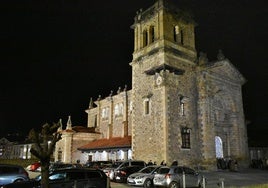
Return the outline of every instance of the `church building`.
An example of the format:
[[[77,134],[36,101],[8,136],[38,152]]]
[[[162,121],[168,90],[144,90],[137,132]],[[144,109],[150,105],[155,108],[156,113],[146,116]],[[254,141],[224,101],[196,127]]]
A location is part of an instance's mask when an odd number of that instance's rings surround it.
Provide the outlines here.
[[[91,98],[87,111],[88,117],[87,129],[92,130],[82,133],[71,129],[70,123],[62,133],[62,139],[57,144],[55,154],[55,160],[61,160],[65,162],[75,162],[78,158],[82,163],[91,160],[96,161],[113,160],[136,159],[147,161],[152,160],[159,164],[164,159],[169,166],[175,159],[182,165],[195,166],[199,165],[209,168],[215,167],[217,158],[234,158],[241,164],[248,164],[248,153],[247,132],[243,110],[242,89],[245,79],[220,50],[215,61],[209,61],[204,53],[197,54],[195,47],[195,29],[196,23],[188,13],[179,9],[167,0],[157,0],[154,4],[146,10],[139,10],[136,15],[132,27],[134,34],[134,45],[133,58],[130,64],[132,71],[132,89],[120,88],[115,92],[104,98],[100,96],[94,102]],[[87,139],[70,149],[73,142],[82,135]],[[62,155],[67,155],[66,161]]]

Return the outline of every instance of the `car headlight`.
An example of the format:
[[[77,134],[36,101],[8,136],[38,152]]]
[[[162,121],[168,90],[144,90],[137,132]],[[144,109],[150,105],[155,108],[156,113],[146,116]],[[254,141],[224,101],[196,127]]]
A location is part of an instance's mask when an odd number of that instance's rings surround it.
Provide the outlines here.
[[[137,176],[136,179],[141,179],[145,176]]]

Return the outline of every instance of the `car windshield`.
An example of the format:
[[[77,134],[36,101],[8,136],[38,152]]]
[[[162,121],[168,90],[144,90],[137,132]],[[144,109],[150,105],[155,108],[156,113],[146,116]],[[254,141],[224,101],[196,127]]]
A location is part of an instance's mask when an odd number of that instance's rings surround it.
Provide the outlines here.
[[[114,162],[111,167],[116,168],[122,164],[124,162]]]
[[[56,180],[64,180],[66,177],[66,173],[62,172],[60,173],[56,173],[49,176],[49,180],[55,181]]]
[[[144,173],[150,173],[156,169],[158,167],[148,166],[150,167],[146,167],[140,170],[139,172]]]
[[[166,174],[171,170],[168,168],[159,168],[157,172],[159,174]]]
[[[19,168],[15,167],[11,167],[5,166],[0,168],[1,174],[10,174],[19,173]]]

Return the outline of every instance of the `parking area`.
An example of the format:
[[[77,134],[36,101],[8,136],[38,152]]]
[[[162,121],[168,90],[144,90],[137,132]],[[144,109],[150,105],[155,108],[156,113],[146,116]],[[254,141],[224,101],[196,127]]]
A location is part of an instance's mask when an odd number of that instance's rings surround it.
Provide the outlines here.
[[[231,172],[226,170],[224,171],[203,172],[202,172],[207,179],[207,184],[206,188],[217,188],[222,186],[222,182],[223,180],[224,187],[233,187],[231,188],[238,187],[244,187],[256,185],[263,185],[259,187],[262,188],[268,188],[268,170],[248,169],[244,169],[246,170],[241,170],[237,172]],[[117,183],[112,182],[111,185],[112,188],[127,188],[131,187],[130,185]]]
[[[242,187],[256,185],[262,185],[263,188],[268,187],[268,171],[266,170],[246,169],[245,170],[241,170],[237,172],[231,172],[227,170],[225,171],[205,172],[204,171],[204,176],[208,178],[208,182],[207,186],[208,188],[212,188],[219,187],[218,185],[222,183],[223,180],[223,182],[225,187]]]
[[[207,188],[215,188],[220,187],[219,184],[220,186],[223,180],[224,183],[224,187],[243,187],[255,185],[264,185],[260,187],[263,188],[268,188],[268,170],[250,169],[244,169],[246,170],[241,170],[237,172],[231,172],[226,170],[209,172],[202,172],[207,179]],[[131,187],[126,184],[111,182],[111,188],[127,188]],[[38,172],[30,172],[29,170],[29,174],[31,178],[35,177],[40,173]]]

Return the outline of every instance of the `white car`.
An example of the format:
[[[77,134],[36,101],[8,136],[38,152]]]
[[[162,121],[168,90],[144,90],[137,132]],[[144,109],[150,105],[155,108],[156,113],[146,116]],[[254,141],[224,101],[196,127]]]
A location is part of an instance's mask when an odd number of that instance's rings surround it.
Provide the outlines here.
[[[151,165],[153,166],[148,166],[135,173],[131,174],[127,179],[127,184],[129,185],[138,186],[142,186],[146,188],[150,188],[154,186],[153,185],[154,172],[162,166]]]

